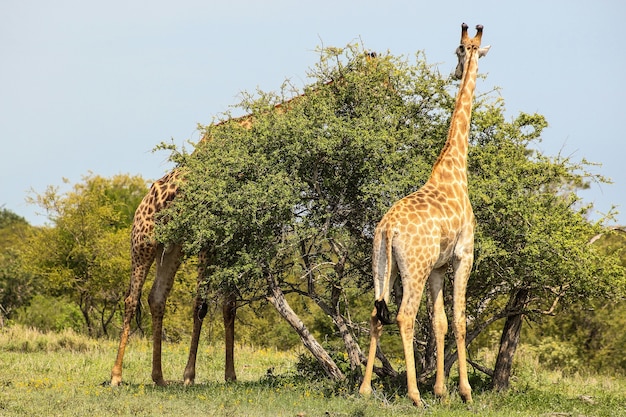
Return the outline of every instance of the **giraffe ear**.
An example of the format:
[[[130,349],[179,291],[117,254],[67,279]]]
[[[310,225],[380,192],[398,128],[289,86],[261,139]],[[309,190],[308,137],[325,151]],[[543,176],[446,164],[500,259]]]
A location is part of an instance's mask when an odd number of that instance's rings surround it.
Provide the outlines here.
[[[487,46],[480,48],[479,47],[478,54],[479,58],[486,56],[491,47],[492,46],[488,45]]]
[[[463,72],[463,64],[460,62],[459,62],[455,70],[452,74],[452,75],[455,79],[459,80],[462,78]]]

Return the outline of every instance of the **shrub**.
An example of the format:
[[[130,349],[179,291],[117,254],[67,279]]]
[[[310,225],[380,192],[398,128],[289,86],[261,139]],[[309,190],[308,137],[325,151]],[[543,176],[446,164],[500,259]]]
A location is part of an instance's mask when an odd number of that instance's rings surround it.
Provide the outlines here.
[[[16,313],[15,322],[24,326],[34,328],[43,332],[52,331],[59,332],[67,329],[71,329],[77,332],[83,331],[84,320],[79,308],[66,300],[61,298],[50,297],[43,295],[36,295],[31,301],[30,305],[19,308]]]

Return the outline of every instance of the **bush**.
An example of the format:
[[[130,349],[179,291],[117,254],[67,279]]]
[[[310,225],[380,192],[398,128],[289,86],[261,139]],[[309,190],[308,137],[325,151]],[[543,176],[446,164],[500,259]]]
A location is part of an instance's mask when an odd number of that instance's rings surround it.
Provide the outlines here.
[[[79,308],[62,298],[49,297],[44,295],[36,295],[31,301],[30,305],[19,308],[16,312],[15,322],[24,326],[34,328],[44,332],[51,331],[58,332],[69,329],[79,333],[84,331],[84,320]]]
[[[565,374],[572,375],[579,371],[581,365],[576,347],[570,343],[557,340],[551,337],[547,337],[537,346],[533,349],[541,365],[550,370],[560,370]]]

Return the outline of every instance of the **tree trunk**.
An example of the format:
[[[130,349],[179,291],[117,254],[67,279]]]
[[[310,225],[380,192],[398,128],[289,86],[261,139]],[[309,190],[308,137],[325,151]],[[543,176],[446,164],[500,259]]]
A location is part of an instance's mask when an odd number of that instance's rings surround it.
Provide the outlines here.
[[[363,355],[359,346],[352,334],[349,323],[339,310],[339,302],[341,291],[338,287],[333,287],[331,300],[332,306],[327,304],[327,303],[315,294],[309,292],[308,295],[320,308],[325,314],[331,317],[338,330],[346,348],[350,362],[351,370],[360,372]]]
[[[90,304],[88,295],[81,294],[79,308],[82,314],[88,331],[88,335],[91,337],[95,337],[95,330],[93,324],[89,315]]]
[[[346,347],[352,370],[360,373],[361,365],[367,363],[367,358],[363,353],[359,345],[352,335],[349,322],[339,311],[333,309],[321,299],[315,295],[307,294],[321,309],[324,313],[331,317],[337,327]],[[382,367],[374,367],[374,371],[378,376],[383,377],[389,376],[393,377],[397,377],[398,373],[393,367],[379,347],[376,356],[382,362]]]
[[[115,302],[111,304],[111,308],[109,313],[107,315],[107,310],[108,304],[106,301],[103,303],[102,310],[100,315],[101,319],[101,329],[104,336],[108,336],[109,335],[108,331],[108,327],[113,320],[117,312],[117,307],[115,307],[119,305],[120,300],[116,300]]]
[[[234,365],[234,353],[235,331],[235,322],[237,310],[237,299],[236,295],[233,291],[229,291],[224,297],[223,304],[223,318],[225,334],[225,381],[236,381],[236,373]]]
[[[506,309],[511,312],[507,317],[502,333],[499,350],[493,374],[493,389],[497,391],[503,391],[508,389],[513,359],[518,345],[524,316],[523,311],[528,302],[529,291],[526,289],[519,289],[512,297]]]
[[[329,355],[313,336],[308,329],[289,305],[281,289],[277,286],[272,277],[268,277],[269,290],[270,292],[267,297],[268,301],[273,304],[279,313],[292,327],[298,334],[306,348],[311,352],[318,361],[328,376],[335,381],[340,381],[346,378]]]

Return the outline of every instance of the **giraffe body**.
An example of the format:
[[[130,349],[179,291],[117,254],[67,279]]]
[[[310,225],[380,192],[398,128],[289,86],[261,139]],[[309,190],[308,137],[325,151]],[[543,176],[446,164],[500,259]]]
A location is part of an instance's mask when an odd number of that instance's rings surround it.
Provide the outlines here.
[[[398,272],[402,282],[402,298],[396,320],[399,327],[404,349],[407,373],[408,395],[417,407],[423,405],[417,385],[413,346],[414,324],[426,282],[428,281],[433,303],[433,329],[435,334],[437,371],[434,389],[436,395],[445,396],[444,365],[444,339],[448,329],[448,321],[445,313],[443,298],[444,275],[450,261],[454,269],[453,316],[452,324],[456,339],[459,365],[459,392],[464,401],[471,402],[471,390],[467,375],[465,339],[466,334],[465,293],[473,259],[475,221],[468,194],[467,183],[467,152],[472,103],[477,73],[478,58],[486,54],[489,47],[480,48],[482,26],[477,26],[478,32],[476,37],[469,39],[465,23],[462,27],[461,45],[457,50],[459,64],[456,74],[462,78],[446,143],[434,166],[429,180],[417,191],[396,202],[382,218],[375,230],[372,259],[376,303],[370,321],[371,340],[365,375],[359,391],[364,395],[372,393],[371,380],[376,352],[383,325],[389,323],[386,306]]]
[[[131,235],[131,253],[132,273],[129,287],[125,301],[125,308],[123,325],[117,357],[111,373],[111,385],[116,386],[122,382],[122,366],[124,353],[130,334],[131,322],[138,305],[142,289],[152,264],[156,261],[156,276],[148,298],[151,312],[153,331],[153,345],[152,378],[156,384],[162,386],[166,385],[162,372],[161,359],[162,325],[166,301],[174,282],[174,278],[182,259],[182,246],[177,244],[164,245],[157,242],[153,236],[157,213],[166,208],[176,196],[180,179],[178,170],[175,170],[155,182],[136,210],[134,217]],[[236,312],[236,298],[231,294],[225,297],[223,306],[226,340],[226,357],[225,380],[236,380],[233,355],[234,345],[234,320]],[[200,334],[206,307],[198,290],[194,304],[194,322],[188,362],[183,375],[185,385],[194,384],[196,358]],[[206,252],[202,252],[199,257],[198,276],[198,286],[203,277],[203,273],[208,261]]]

